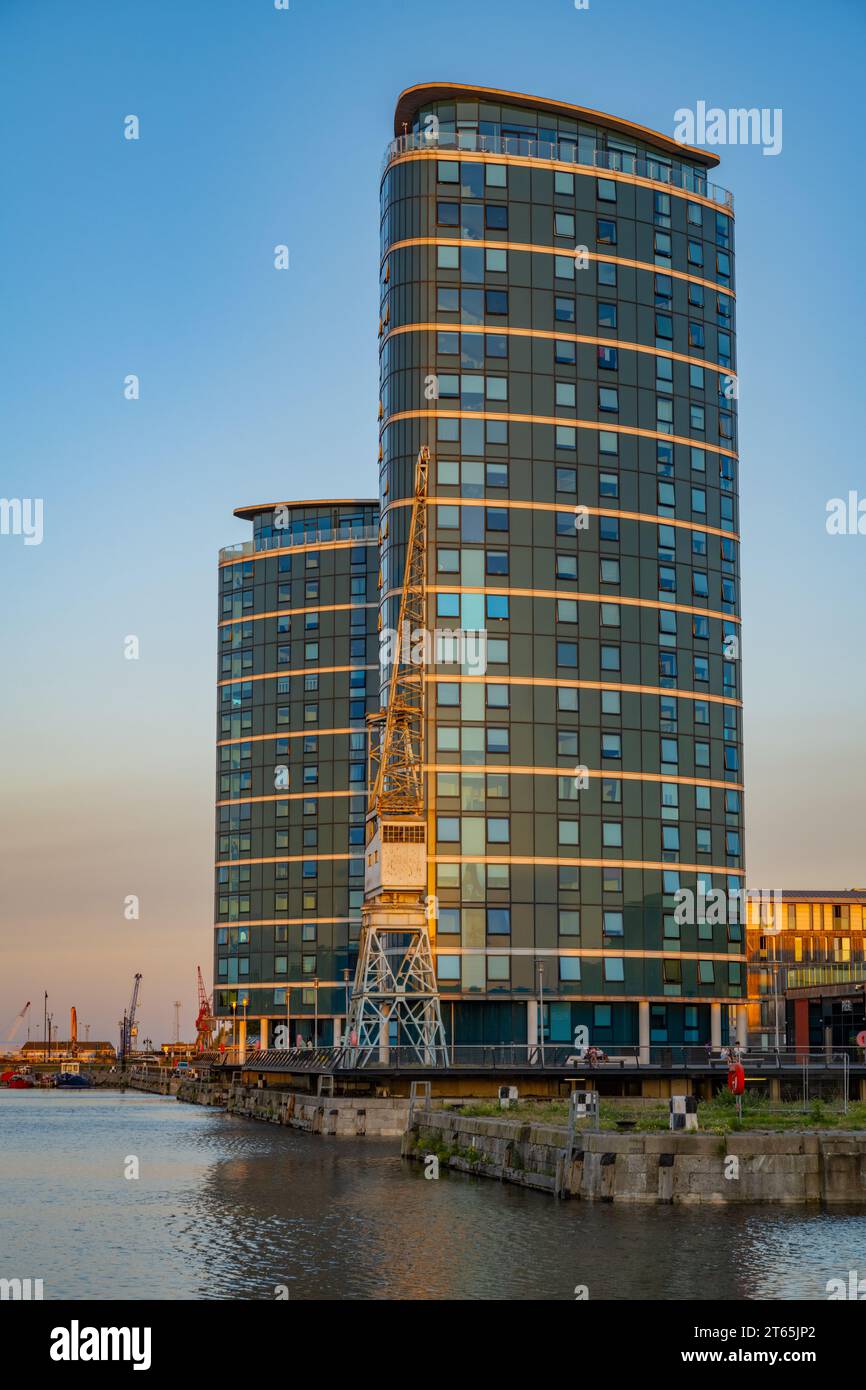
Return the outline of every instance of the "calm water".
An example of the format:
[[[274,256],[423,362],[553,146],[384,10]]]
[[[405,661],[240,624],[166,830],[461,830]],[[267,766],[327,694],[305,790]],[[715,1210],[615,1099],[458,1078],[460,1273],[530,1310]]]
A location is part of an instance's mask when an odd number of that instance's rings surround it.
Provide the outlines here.
[[[400,1162],[398,1140],[360,1141],[317,1138],[140,1093],[0,1092],[0,1277],[43,1277],[46,1298],[272,1299],[276,1285],[288,1285],[290,1298],[573,1299],[576,1284],[587,1284],[591,1298],[824,1299],[826,1280],[856,1268],[866,1276],[866,1215],[727,1208],[723,1210],[559,1204],[546,1196],[459,1174],[427,1182],[419,1165]],[[139,1158],[140,1178],[123,1178],[128,1155]]]

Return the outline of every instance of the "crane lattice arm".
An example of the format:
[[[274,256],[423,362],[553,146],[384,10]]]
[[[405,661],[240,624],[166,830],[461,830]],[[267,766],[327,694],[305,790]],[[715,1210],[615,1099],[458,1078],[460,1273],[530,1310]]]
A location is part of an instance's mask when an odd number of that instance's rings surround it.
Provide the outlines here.
[[[129,1008],[122,1022],[121,1046],[124,1057],[132,1050],[132,1045],[135,1034],[135,1021],[139,998],[141,973],[135,973],[131,999]]]
[[[197,966],[197,976],[199,1007],[196,1022],[196,1047],[198,1051],[204,1051],[210,1048],[213,1038],[213,1029],[216,1021],[211,1008],[210,999],[206,990],[200,966]]]
[[[424,445],[418,454],[397,631],[397,649],[393,660],[383,729],[377,744],[371,737],[371,785],[368,810],[383,815],[422,815],[424,807],[423,767],[424,682],[423,665],[410,660],[414,635],[426,627],[427,502],[430,450]]]
[[[141,973],[136,973],[134,977],[134,982],[130,1005],[128,1013],[128,1025],[130,1036],[134,1036],[135,1021],[140,989]]]
[[[396,650],[392,652],[387,708],[375,718],[380,736],[376,742],[371,727],[370,754],[371,789],[367,819],[367,840],[358,960],[347,1029],[353,1064],[361,1067],[372,1061],[387,1062],[392,1041],[420,1066],[447,1061],[447,1048],[426,910],[427,860],[423,758],[425,701],[424,666],[428,652],[426,625],[426,558],[429,449],[424,445],[418,454],[399,613]]]
[[[30,1008],[30,1002],[29,1000],[20,1011],[7,1031],[5,1037],[5,1041],[9,1042],[13,1039],[19,1028],[23,1022]]]

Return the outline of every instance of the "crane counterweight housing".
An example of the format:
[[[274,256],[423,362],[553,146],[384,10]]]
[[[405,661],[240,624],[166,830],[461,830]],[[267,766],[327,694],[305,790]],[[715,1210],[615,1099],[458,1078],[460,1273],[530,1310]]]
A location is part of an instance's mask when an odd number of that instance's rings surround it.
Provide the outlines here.
[[[425,825],[413,819],[383,818],[372,815],[370,820],[373,833],[367,845],[365,864],[365,896],[370,897],[385,892],[423,893],[426,885],[427,862]]]

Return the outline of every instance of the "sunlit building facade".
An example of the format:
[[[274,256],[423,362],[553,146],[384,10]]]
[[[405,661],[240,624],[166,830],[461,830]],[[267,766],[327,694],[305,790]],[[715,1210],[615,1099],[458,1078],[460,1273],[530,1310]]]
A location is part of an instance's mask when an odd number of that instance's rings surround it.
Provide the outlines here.
[[[343,1028],[350,977],[354,973],[363,889],[364,820],[366,808],[366,713],[378,705],[376,598],[378,504],[374,500],[285,502],[237,509],[235,515],[252,523],[252,539],[221,550],[219,564],[219,659],[217,725],[214,982],[215,1014],[240,1046],[274,1043],[276,1024],[286,1025],[289,1039],[331,1044]]]
[[[569,1044],[580,1025],[603,1047],[726,1042],[732,1024],[745,1037],[746,955],[741,922],[676,921],[676,890],[740,887],[744,882],[733,206],[731,196],[707,180],[716,158],[629,122],[558,102],[453,84],[412,87],[399,97],[381,184],[380,361],[381,625],[396,626],[416,454],[425,443],[431,450],[427,626],[487,631],[487,670],[442,664],[426,669],[429,893],[436,900],[435,947],[446,1030],[464,1044],[546,1040]]]
[[[864,997],[866,978],[866,889],[832,890],[785,890],[775,893],[750,892],[747,910],[748,981],[749,985],[748,1030],[750,1045],[762,1048],[785,1046],[811,1050],[847,1046],[866,1028]]]

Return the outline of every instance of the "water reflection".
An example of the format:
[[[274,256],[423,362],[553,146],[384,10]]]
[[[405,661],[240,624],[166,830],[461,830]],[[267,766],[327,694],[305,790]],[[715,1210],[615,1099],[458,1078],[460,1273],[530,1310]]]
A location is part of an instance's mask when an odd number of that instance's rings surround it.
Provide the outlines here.
[[[866,1276],[866,1216],[852,1211],[825,1213],[805,1209],[606,1206],[555,1202],[547,1196],[457,1174],[427,1182],[421,1166],[400,1163],[397,1141],[319,1139],[142,1094],[0,1093],[0,1176],[4,1201],[1,1275],[44,1278],[46,1298],[273,1298],[276,1286],[287,1285],[291,1299],[573,1299],[576,1285],[587,1285],[591,1299],[768,1299],[825,1298],[827,1280],[859,1268]],[[133,1155],[139,1161],[139,1179],[124,1179],[124,1164]]]

